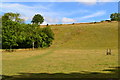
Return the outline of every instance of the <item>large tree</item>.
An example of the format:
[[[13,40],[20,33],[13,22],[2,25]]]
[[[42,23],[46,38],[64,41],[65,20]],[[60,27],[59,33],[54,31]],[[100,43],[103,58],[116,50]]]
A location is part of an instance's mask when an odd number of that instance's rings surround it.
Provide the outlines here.
[[[6,48],[11,50],[13,46],[18,46],[17,42],[18,36],[17,34],[18,28],[20,25],[19,23],[11,21],[12,20],[8,20],[2,24],[2,40],[3,48]]]
[[[120,13],[113,13],[110,15],[111,21],[120,21]]]
[[[39,36],[37,35],[37,31],[38,25],[34,24],[30,25],[28,24],[26,31],[27,30],[26,32],[27,36],[31,43],[29,44],[32,44],[32,47],[34,51],[35,43],[36,41]]]
[[[43,23],[44,21],[44,19],[42,15],[38,14],[36,14],[33,18],[31,22],[34,24],[38,24],[39,25]]]

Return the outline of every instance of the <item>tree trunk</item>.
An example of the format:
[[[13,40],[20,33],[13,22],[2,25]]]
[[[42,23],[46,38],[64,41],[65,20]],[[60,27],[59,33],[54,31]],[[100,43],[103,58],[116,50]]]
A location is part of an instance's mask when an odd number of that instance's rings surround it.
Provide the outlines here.
[[[12,46],[10,44],[10,53],[12,50]]]
[[[34,49],[34,42],[32,43],[33,47],[33,51]]]

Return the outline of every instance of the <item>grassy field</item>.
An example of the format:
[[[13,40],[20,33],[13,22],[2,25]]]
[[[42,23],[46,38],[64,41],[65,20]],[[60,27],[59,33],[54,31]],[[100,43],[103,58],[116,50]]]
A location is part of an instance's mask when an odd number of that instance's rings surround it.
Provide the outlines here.
[[[26,80],[30,78],[114,78],[118,77],[117,73],[118,61],[118,23],[116,22],[112,22],[110,23],[106,23],[86,24],[82,24],[66,25],[68,24],[62,25],[55,25],[51,26],[51,27],[55,34],[55,41],[54,39],[53,44],[50,48],[44,49],[28,50],[23,50],[10,53],[11,52],[3,52],[2,56],[3,64],[3,74],[5,77],[9,75],[8,79],[11,78],[10,80],[20,78]],[[112,51],[112,55],[106,55],[106,49],[111,47]]]

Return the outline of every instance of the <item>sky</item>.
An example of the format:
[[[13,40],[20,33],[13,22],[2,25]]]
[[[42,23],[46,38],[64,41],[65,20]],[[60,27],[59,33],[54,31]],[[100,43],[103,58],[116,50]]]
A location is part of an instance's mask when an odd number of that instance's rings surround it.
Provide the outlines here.
[[[0,3],[1,6],[0,7],[1,8],[0,11],[1,12],[0,15],[4,15],[3,14],[8,12],[19,13],[21,14],[21,18],[22,18],[26,21],[24,22],[30,24],[32,19],[35,14],[41,14],[44,18],[45,19],[42,25],[51,24],[68,24],[75,23],[92,22],[97,22],[102,20],[106,20],[110,19],[110,14],[117,12],[118,12],[118,4],[117,0],[113,2],[112,0],[101,0],[97,1],[93,0],[93,2],[88,2],[85,0],[84,1],[86,2],[82,2],[82,0],[71,1],[69,0],[64,0],[59,2],[59,0],[58,1],[58,2],[53,0],[49,0],[46,2],[40,2],[36,1],[32,2],[33,1],[25,2],[24,1],[18,2],[14,0],[8,0],[10,1],[5,0],[4,2]]]

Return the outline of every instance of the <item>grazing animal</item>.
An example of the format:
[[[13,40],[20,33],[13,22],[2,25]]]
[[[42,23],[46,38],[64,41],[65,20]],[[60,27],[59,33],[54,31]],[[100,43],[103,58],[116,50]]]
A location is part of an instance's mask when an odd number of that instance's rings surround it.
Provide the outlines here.
[[[111,55],[111,50],[112,49],[108,48],[106,54],[107,55]]]

